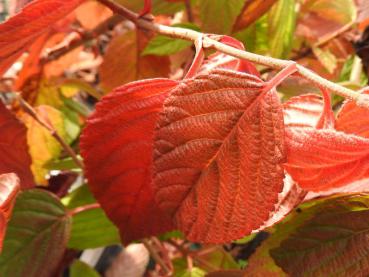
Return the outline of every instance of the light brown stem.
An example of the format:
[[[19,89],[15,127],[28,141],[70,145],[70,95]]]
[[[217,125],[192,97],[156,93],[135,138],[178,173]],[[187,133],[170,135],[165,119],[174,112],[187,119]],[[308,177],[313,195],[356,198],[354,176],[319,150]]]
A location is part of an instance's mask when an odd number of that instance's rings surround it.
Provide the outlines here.
[[[33,118],[42,126],[49,131],[51,135],[55,138],[62,147],[68,154],[78,166],[83,170],[84,166],[82,162],[77,156],[73,149],[69,146],[57,132],[53,126],[48,122],[47,122],[39,116],[32,106],[30,106],[19,94],[17,97],[23,110]]]
[[[139,18],[137,14],[123,7],[116,3],[109,0],[98,0],[102,3],[106,5],[115,12],[120,14],[135,23],[138,27],[142,28],[175,38],[178,38],[195,42],[201,37],[203,37],[203,46],[206,48],[212,48],[224,53],[241,59],[245,59],[259,64],[278,69],[282,69],[289,65],[292,61],[278,59],[264,56],[238,49],[224,44],[202,33],[192,30],[183,28],[167,26],[155,23],[144,18]],[[356,101],[357,105],[364,107],[369,108],[369,96],[360,93],[344,87],[338,84],[332,82],[321,77],[312,71],[298,64],[297,65],[297,72],[303,77],[309,80],[317,86],[325,88],[334,93],[351,100]]]
[[[171,273],[171,271],[160,256],[156,249],[153,247],[149,239],[142,239],[142,242],[145,246],[154,260],[155,260],[157,264],[159,264],[162,269],[164,272],[165,276],[169,276]]]
[[[86,211],[100,208],[100,204],[98,203],[91,203],[93,204],[89,204],[75,208],[69,211],[68,214],[71,216],[73,216],[79,213]]]

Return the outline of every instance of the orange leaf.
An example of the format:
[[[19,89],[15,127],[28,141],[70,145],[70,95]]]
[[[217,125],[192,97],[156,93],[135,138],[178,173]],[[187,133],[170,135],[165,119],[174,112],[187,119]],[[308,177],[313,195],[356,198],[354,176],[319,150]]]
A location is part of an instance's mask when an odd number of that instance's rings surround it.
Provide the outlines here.
[[[0,101],[0,155],[2,157],[0,163],[0,174],[14,172],[18,175],[21,181],[21,185],[24,189],[33,187],[34,185],[33,175],[30,169],[31,163],[31,159],[28,150],[26,134],[27,131],[24,125],[6,108],[4,104]]]
[[[154,202],[151,184],[152,148],[152,139],[155,123],[162,108],[162,104],[170,89],[177,85],[177,82],[166,79],[153,79],[128,84],[115,90],[103,98],[96,106],[96,111],[89,119],[81,137],[81,153],[84,159],[86,167],[86,175],[89,181],[90,188],[110,219],[119,227],[122,239],[125,243],[145,237],[167,231],[173,228],[169,217],[162,213]]]
[[[19,58],[21,54],[27,50],[31,43],[41,35],[52,27],[55,22],[69,14],[72,11],[85,0],[70,0],[66,1],[62,0],[36,0],[25,7],[22,11],[0,25],[0,76]]]
[[[287,161],[285,168],[295,181],[305,190],[319,191],[328,190],[337,187],[341,187],[355,181],[369,177],[369,140],[355,135],[348,134],[331,129],[316,129],[319,127],[329,127],[333,124],[331,111],[328,107],[329,100],[325,94],[326,104],[319,100],[317,96],[308,95],[292,98],[284,106],[286,129]]]
[[[269,10],[277,0],[250,0],[246,1],[242,11],[238,17],[235,24],[234,23],[233,32],[236,32],[246,28],[253,23]]]
[[[343,106],[338,116],[336,123],[336,129],[350,134],[353,134],[367,138],[369,138],[369,112],[367,108],[358,107],[354,101],[347,101]],[[369,92],[365,92],[365,94],[369,94]]]
[[[0,251],[1,251],[8,221],[9,221],[11,214],[15,201],[16,196],[20,189],[19,179],[14,173],[10,173],[8,174],[1,174],[0,177]]]
[[[140,31],[132,31],[113,38],[110,43],[104,56],[104,59],[99,71],[101,79],[101,84],[104,89],[109,90],[129,82],[146,78],[163,77],[167,77],[169,73],[169,57],[160,57],[151,55],[141,56],[141,52],[147,43],[148,39],[145,34]]]
[[[282,108],[275,90],[256,76],[224,70],[215,70],[208,74],[185,80],[175,88],[165,102],[163,112],[158,121],[155,137],[154,149],[154,191],[156,201],[161,209],[166,211],[174,218],[178,228],[185,233],[189,240],[210,243],[222,243],[240,238],[261,226],[268,218],[278,201],[278,194],[282,191],[284,174],[282,164],[285,160],[284,135]]]

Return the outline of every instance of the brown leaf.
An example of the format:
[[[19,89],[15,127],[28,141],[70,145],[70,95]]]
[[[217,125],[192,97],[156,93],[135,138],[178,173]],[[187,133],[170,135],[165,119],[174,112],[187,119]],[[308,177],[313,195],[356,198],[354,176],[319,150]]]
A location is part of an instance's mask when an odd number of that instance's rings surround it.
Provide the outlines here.
[[[167,77],[169,73],[169,58],[150,55],[140,56],[141,51],[144,49],[148,41],[147,35],[140,31],[131,31],[122,35],[115,37],[110,43],[104,56],[104,60],[99,70],[101,81],[101,85],[105,90],[109,90],[129,82],[141,79],[159,77]]]

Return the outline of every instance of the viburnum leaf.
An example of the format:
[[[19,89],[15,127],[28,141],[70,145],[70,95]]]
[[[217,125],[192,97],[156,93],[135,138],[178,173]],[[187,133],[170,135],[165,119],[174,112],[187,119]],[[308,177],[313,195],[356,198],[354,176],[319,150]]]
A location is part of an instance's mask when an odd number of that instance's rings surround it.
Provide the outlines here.
[[[32,43],[38,37],[49,30],[55,22],[61,19],[67,15],[85,0],[70,0],[66,1],[62,0],[36,0],[24,7],[22,11],[0,25],[0,77],[9,68]]]
[[[347,101],[343,106],[341,110],[338,115],[335,128],[340,131],[347,132],[345,133],[353,134],[367,138],[369,138],[369,112],[367,108],[358,107],[354,101]],[[365,94],[369,94],[368,90]]]
[[[295,213],[290,219],[279,226],[276,233],[272,234],[268,240],[264,242],[266,247],[273,248],[270,252],[276,263],[290,276],[365,276],[369,269],[368,247],[369,229],[369,200],[367,194],[362,194],[328,198],[322,201],[307,203],[300,208],[300,212]]]
[[[34,186],[33,176],[31,170],[31,158],[28,152],[27,139],[26,135],[27,131],[26,127],[6,108],[4,104],[0,101],[0,155],[2,157],[0,163],[0,174],[12,172],[16,173],[20,179],[21,188],[26,189]]]
[[[317,101],[316,96],[301,96],[290,100],[284,106],[286,129],[287,161],[285,168],[295,181],[305,190],[321,191],[343,186],[355,181],[369,177],[369,139],[335,130],[331,128],[334,124],[327,95],[323,94],[325,97],[325,103]]]
[[[256,76],[227,70],[214,70],[208,74],[185,80],[174,89],[166,101],[155,131],[154,156],[154,188],[156,201],[161,209],[167,211],[174,219],[177,226],[190,240],[209,243],[220,243],[240,238],[261,226],[268,218],[278,200],[278,195],[282,190],[284,174],[282,164],[285,160],[284,133],[282,108],[275,90]]]
[[[122,239],[125,243],[151,235],[155,235],[172,229],[171,219],[161,212],[155,203],[153,197],[151,176],[152,158],[152,142],[155,123],[162,108],[162,103],[167,96],[169,90],[177,85],[176,81],[165,79],[154,79],[130,83],[115,90],[103,98],[96,106],[96,111],[89,119],[81,137],[81,153],[84,159],[86,167],[86,174],[91,190],[111,220],[119,227]]]
[[[56,196],[44,190],[37,189],[33,189],[20,193],[17,197],[12,216],[9,222],[3,246],[3,251],[0,257],[0,275],[17,277],[28,276],[32,277],[45,276],[55,276],[55,270],[63,256],[70,231],[70,219],[66,212],[64,207]]]
[[[1,251],[6,230],[8,221],[9,221],[14,204],[16,196],[20,189],[19,177],[12,173],[7,174],[1,174],[0,177],[0,251]]]

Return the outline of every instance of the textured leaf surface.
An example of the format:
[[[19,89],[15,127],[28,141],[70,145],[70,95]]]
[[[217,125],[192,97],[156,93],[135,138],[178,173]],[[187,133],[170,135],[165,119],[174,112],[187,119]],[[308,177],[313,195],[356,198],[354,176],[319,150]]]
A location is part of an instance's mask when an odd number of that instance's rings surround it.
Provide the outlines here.
[[[166,79],[155,79],[131,83],[117,89],[106,96],[97,104],[95,113],[88,119],[86,127],[81,138],[81,153],[84,159],[86,167],[86,172],[91,190],[109,217],[120,229],[122,240],[126,242],[170,230],[172,226],[168,217],[164,216],[154,202],[151,184],[152,150],[152,142],[155,123],[162,108],[162,104],[170,89],[177,85],[177,82]]]
[[[85,0],[71,0],[67,1],[61,0],[36,0],[25,7],[22,11],[0,25],[0,77],[30,45],[36,38],[49,30],[55,22],[69,14],[72,11]]]
[[[1,251],[6,230],[8,221],[9,221],[17,194],[20,189],[19,178],[15,174],[11,173],[12,174],[4,174],[0,175],[0,251]]]
[[[9,223],[3,247],[3,252],[0,258],[0,276],[28,276],[32,277],[45,276],[51,276],[63,255],[68,238],[70,229],[70,220],[65,211],[64,207],[56,197],[49,193],[43,190],[33,189],[22,193],[18,196],[13,210],[13,214]]]
[[[300,225],[298,216],[287,224],[281,225],[279,234],[287,231],[288,235],[277,248],[272,250],[271,253],[277,264],[281,266],[290,276],[365,276],[369,271],[368,245],[369,231],[369,200],[368,195],[360,195],[356,196],[345,196],[324,201],[320,205],[306,209],[301,209],[308,218]],[[276,238],[278,234],[276,233],[271,236]]]
[[[20,180],[21,187],[25,189],[33,187],[34,183],[33,176],[31,170],[31,158],[28,152],[27,139],[26,135],[27,131],[26,127],[6,108],[4,104],[0,101],[0,155],[1,159],[0,164],[0,174],[12,172],[16,173]]]
[[[110,90],[129,82],[141,79],[160,77],[166,77],[169,73],[169,57],[160,57],[151,55],[141,56],[141,51],[145,48],[148,39],[145,34],[139,31],[131,31],[113,38],[109,44],[105,53],[103,62],[100,67],[99,71],[101,79],[101,83],[104,89]]]
[[[338,115],[336,123],[336,129],[350,134],[353,134],[367,138],[369,138],[369,110],[365,108],[359,107],[356,105],[354,101],[347,101],[344,105]],[[366,94],[369,94],[367,91]]]
[[[216,1],[210,0],[203,0],[199,2],[200,11],[200,15],[202,22],[202,28],[204,32],[212,33],[225,34],[229,34],[235,21],[237,17],[240,13],[244,4],[244,0],[220,0]]]
[[[72,220],[71,234],[68,243],[68,247],[82,250],[92,248],[102,247],[115,244],[119,244],[120,240],[119,236],[119,232],[115,225],[109,220],[104,212],[101,208],[97,208],[90,210],[82,211],[73,215]],[[95,203],[96,201],[86,185],[84,185],[73,191],[66,197],[62,201],[67,207],[69,209],[80,207],[85,205]]]
[[[162,209],[167,211],[175,220],[179,229],[185,233],[188,240],[217,243],[238,239],[258,228],[266,221],[278,200],[278,193],[282,191],[284,173],[281,165],[285,160],[282,110],[277,96],[274,90],[266,91],[265,83],[255,76],[223,70],[215,70],[209,74],[186,80],[173,90],[171,95],[165,102],[164,109],[158,121],[155,137],[154,166],[154,185],[156,201]]]
[[[342,186],[346,185],[354,181],[369,177],[369,140],[355,135],[348,134],[331,129],[316,129],[319,127],[331,127],[333,123],[332,113],[331,113],[328,99],[325,100],[326,104],[318,100],[317,96],[309,95],[302,96],[293,98],[284,105],[285,121],[286,127],[286,142],[288,154],[287,153],[288,160],[285,168],[292,177],[303,189],[315,191],[320,191]]]

